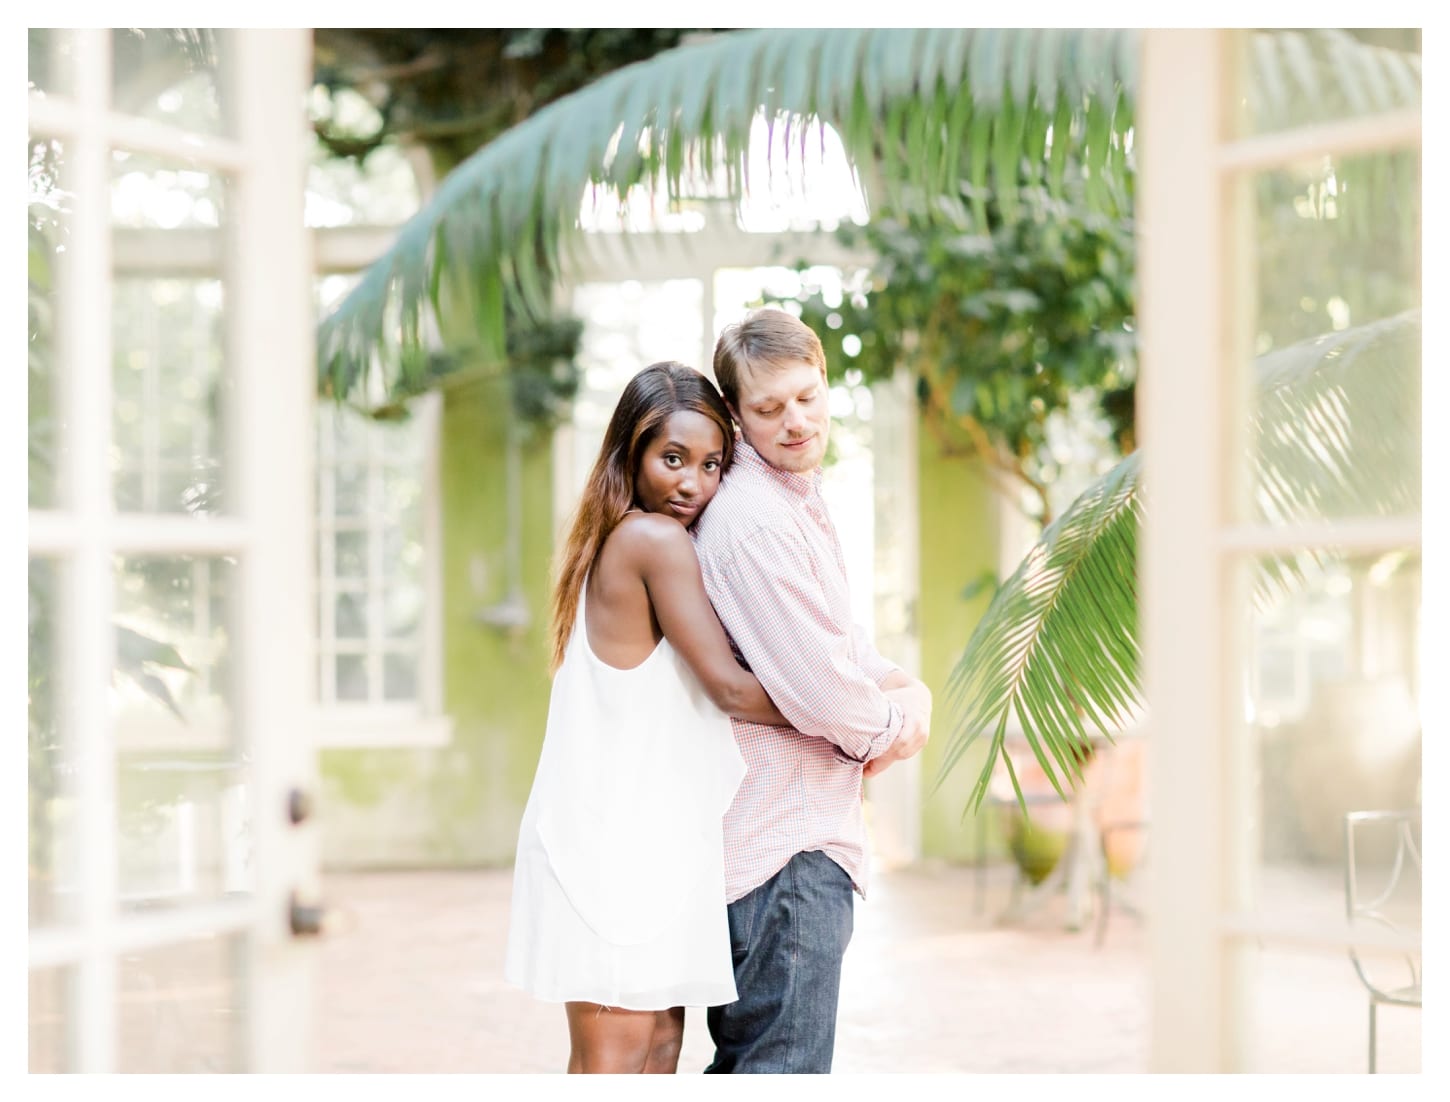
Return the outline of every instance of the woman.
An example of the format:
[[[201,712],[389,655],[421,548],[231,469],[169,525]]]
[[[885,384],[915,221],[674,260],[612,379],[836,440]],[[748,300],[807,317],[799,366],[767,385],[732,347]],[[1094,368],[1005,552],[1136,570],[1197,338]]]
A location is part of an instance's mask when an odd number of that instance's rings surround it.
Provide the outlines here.
[[[505,973],[510,982],[545,1000],[564,1002],[571,1041],[569,1072],[675,1072],[687,1005],[718,1005],[736,1000],[724,895],[721,821],[746,768],[732,736],[729,714],[768,725],[786,723],[755,677],[738,665],[705,593],[689,529],[709,503],[732,459],[734,440],[728,409],[708,378],[681,364],[663,361],[634,375],[615,409],[561,556],[553,601],[553,685],[544,744],[520,830]]]

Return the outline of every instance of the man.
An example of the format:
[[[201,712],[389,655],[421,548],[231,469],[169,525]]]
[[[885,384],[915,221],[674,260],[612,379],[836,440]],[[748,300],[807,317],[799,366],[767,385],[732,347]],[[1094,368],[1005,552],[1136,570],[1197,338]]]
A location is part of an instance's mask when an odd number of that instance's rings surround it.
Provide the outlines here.
[[[842,958],[853,928],[853,891],[866,894],[867,844],[862,808],[862,778],[917,753],[927,740],[931,703],[927,687],[881,657],[851,618],[843,556],[820,490],[822,462],[829,434],[828,382],[822,345],[812,330],[787,312],[766,308],[723,330],[714,353],[714,373],[741,435],[733,466],[696,527],[696,545],[708,594],[734,647],[793,726],[773,727],[732,720],[748,772],[724,821],[727,901],[738,1001],[709,1009],[706,1017],[717,1052],[706,1072],[828,1072],[831,1067]]]

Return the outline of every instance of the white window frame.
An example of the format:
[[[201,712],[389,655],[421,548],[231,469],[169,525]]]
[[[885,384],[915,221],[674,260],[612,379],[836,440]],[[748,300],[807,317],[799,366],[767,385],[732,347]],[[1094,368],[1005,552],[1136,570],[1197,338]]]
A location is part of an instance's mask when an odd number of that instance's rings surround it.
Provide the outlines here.
[[[316,762],[306,739],[297,737],[305,707],[304,671],[296,641],[305,637],[305,549],[311,467],[306,441],[313,396],[312,309],[302,274],[308,270],[300,181],[304,120],[297,104],[310,76],[310,34],[302,30],[225,30],[238,133],[225,139],[204,136],[111,111],[112,30],[65,30],[74,50],[71,88],[30,94],[30,135],[65,142],[70,259],[54,289],[65,324],[57,335],[54,394],[67,430],[55,508],[29,512],[28,553],[65,564],[58,590],[58,669],[65,686],[60,719],[72,753],[78,911],[74,921],[29,931],[29,969],[68,968],[72,974],[62,1026],[75,1070],[110,1073],[118,1067],[118,1000],[121,957],[199,937],[243,937],[237,1009],[246,1019],[245,1070],[294,1072],[305,1067],[311,1040],[311,972],[288,926],[290,893],[313,889],[318,865],[314,834],[286,821],[287,793],[314,787]],[[118,908],[117,749],[109,697],[114,661],[115,555],[236,555],[235,739],[249,751],[256,881],[251,895],[149,913]],[[235,382],[226,428],[233,510],[220,517],[116,512],[108,451],[112,440],[112,265],[126,250],[111,225],[111,150],[118,148],[196,163],[231,179],[225,243],[213,234],[208,275],[223,273],[227,286],[226,362]]]
[[[425,619],[418,672],[417,702],[324,704],[319,691],[320,640],[315,628],[321,595],[315,582],[310,588],[310,617],[311,724],[316,746],[323,749],[436,748],[452,744],[453,719],[444,712],[444,678],[441,485],[439,467],[442,421],[442,398],[435,391],[415,399],[414,415],[428,424],[424,452],[423,487]],[[145,230],[119,229],[113,232],[117,269],[129,275],[215,279],[222,259],[217,231],[195,228],[168,230],[164,249],[157,249]],[[347,226],[310,229],[316,277],[357,274],[387,250],[396,234],[394,227]],[[313,546],[317,545],[320,508],[313,522]],[[144,151],[158,152],[154,140]]]
[[[1145,689],[1153,744],[1150,766],[1155,852],[1172,856],[1150,868],[1151,1071],[1183,1073],[1241,1070],[1246,1064],[1253,988],[1239,947],[1252,942],[1287,949],[1348,948],[1350,935],[1308,924],[1278,921],[1252,911],[1248,884],[1257,858],[1244,824],[1252,819],[1252,749],[1239,707],[1244,645],[1236,589],[1242,556],[1328,545],[1384,551],[1421,543],[1418,515],[1282,526],[1243,523],[1234,511],[1247,390],[1247,330],[1251,321],[1254,283],[1244,184],[1246,174],[1298,162],[1306,152],[1365,153],[1419,147],[1420,111],[1408,111],[1234,139],[1228,126],[1229,104],[1241,95],[1233,65],[1239,31],[1155,30],[1145,32],[1138,123],[1139,314],[1142,339],[1138,421],[1154,509],[1145,519],[1140,564]],[[1419,938],[1356,938],[1355,945],[1414,948]]]
[[[452,743],[453,721],[444,711],[443,689],[442,558],[442,529],[439,461],[441,440],[442,398],[436,391],[415,398],[412,415],[420,421],[424,437],[421,472],[424,611],[417,674],[417,695],[413,701],[323,701],[320,690],[322,638],[313,631],[314,723],[318,747],[328,749],[439,747]],[[324,617],[333,591],[321,574],[321,564],[331,556],[322,555],[324,527],[323,512],[328,503],[319,499],[313,539],[320,556],[313,608]],[[380,538],[387,521],[370,519],[365,530],[370,542]],[[370,606],[368,619],[370,634],[380,622],[380,611]]]

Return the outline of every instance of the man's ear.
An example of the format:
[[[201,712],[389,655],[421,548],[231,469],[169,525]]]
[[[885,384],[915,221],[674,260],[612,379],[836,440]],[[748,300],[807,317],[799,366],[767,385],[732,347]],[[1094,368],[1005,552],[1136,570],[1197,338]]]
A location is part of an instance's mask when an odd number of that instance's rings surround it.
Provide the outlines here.
[[[737,409],[731,402],[726,401],[725,403],[731,418],[737,426],[743,425]]]

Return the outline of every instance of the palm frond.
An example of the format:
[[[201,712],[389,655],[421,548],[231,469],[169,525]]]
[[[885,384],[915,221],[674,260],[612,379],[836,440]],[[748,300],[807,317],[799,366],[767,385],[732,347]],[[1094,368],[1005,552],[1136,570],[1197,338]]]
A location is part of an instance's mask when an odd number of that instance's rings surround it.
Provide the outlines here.
[[[1055,789],[1066,797],[1058,776],[1080,778],[1083,753],[1089,742],[1084,719],[1090,719],[1106,737],[1122,727],[1137,702],[1139,653],[1136,632],[1136,543],[1141,511],[1140,456],[1134,452],[1087,489],[1045,532],[997,593],[973,633],[947,684],[948,711],[955,716],[954,734],[940,766],[938,784],[972,744],[991,731],[988,759],[971,794],[969,806],[980,807],[1012,717]],[[1023,797],[1014,775],[1012,782],[1020,801]]]
[[[1257,511],[1266,523],[1284,524],[1350,516],[1397,515],[1418,510],[1420,499],[1420,310],[1414,309],[1374,322],[1328,334],[1261,356],[1256,362],[1258,390],[1251,423]]]
[[[1368,43],[1341,29],[1319,28],[1305,30],[1258,33],[1250,38],[1246,98],[1254,106],[1253,128],[1259,132],[1419,106],[1422,60],[1418,54]]]
[[[935,29],[766,30],[731,32],[626,67],[539,111],[459,165],[319,329],[319,364],[323,392],[345,397],[375,354],[406,380],[422,374],[426,357],[420,352],[427,312],[468,310],[486,347],[501,357],[505,297],[538,314],[573,233],[585,188],[596,183],[622,196],[632,184],[659,179],[676,195],[693,164],[721,172],[730,195],[740,196],[747,176],[751,127],[761,112],[793,135],[826,122],[836,128],[856,163],[872,162],[867,187],[886,188],[885,181],[938,191],[961,176],[956,151],[966,149],[975,182],[1015,188],[1024,134],[1043,139],[1051,124],[1051,157],[1086,165],[1097,201],[1111,202],[1111,187],[1098,178],[1115,164],[1113,150],[1125,148],[1136,69],[1136,31]],[[804,159],[804,143],[786,141],[787,156]],[[992,165],[1012,176],[1004,186]]]
[[[1131,177],[1131,135],[1137,90],[1139,35],[1134,29],[869,29],[739,30],[677,48],[617,71],[536,113],[460,164],[319,329],[320,391],[345,398],[375,359],[410,386],[427,385],[426,314],[468,314],[487,353],[502,359],[504,302],[510,298],[536,316],[572,250],[581,198],[592,183],[622,196],[633,183],[660,181],[676,197],[690,171],[719,172],[732,198],[745,189],[752,124],[760,113],[787,132],[786,157],[803,164],[808,130],[828,123],[838,131],[873,204],[909,187],[931,193],[965,178],[979,197],[990,186],[1009,212],[1022,181],[1060,192],[1069,164],[1083,171],[1089,204],[1116,212]],[[1256,32],[1249,69],[1258,131],[1305,121],[1305,111],[1338,103],[1373,111],[1420,105],[1421,64],[1418,55],[1370,45],[1342,31]]]
[[[977,740],[988,737],[987,757],[969,798],[968,811],[980,807],[1013,718],[1058,794],[1082,775],[1079,764],[1089,739],[1086,720],[1110,740],[1141,705],[1136,576],[1139,526],[1143,515],[1139,454],[1134,452],[1097,480],[1050,526],[994,597],[950,676],[946,697],[954,728],[939,770],[937,785]],[[1391,515],[1418,511],[1420,496],[1419,427],[1420,310],[1413,310],[1358,327],[1317,337],[1259,357],[1254,364],[1257,399],[1251,421],[1248,462],[1267,523],[1290,523],[1355,515]],[[1261,607],[1298,589],[1336,555],[1331,550],[1265,557],[1256,564],[1253,595]],[[1019,785],[1008,769],[1015,792],[1027,811]]]

